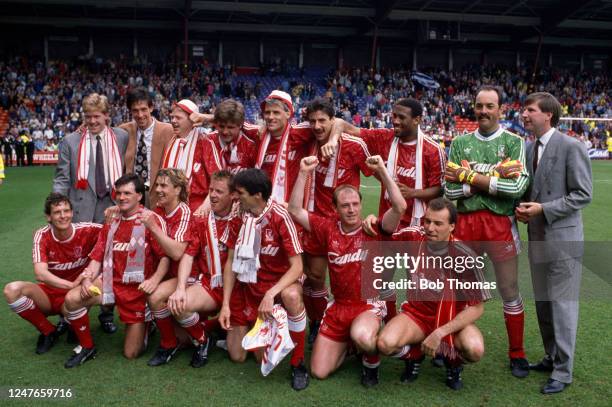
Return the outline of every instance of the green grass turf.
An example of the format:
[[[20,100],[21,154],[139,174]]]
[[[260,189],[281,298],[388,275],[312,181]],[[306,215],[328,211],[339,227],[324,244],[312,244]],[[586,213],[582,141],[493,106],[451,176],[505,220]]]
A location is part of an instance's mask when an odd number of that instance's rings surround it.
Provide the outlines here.
[[[533,373],[524,380],[514,379],[509,373],[506,356],[506,335],[499,299],[487,303],[485,314],[478,324],[485,336],[486,354],[480,363],[466,367],[463,375],[465,386],[461,392],[453,392],[444,386],[444,371],[426,363],[417,382],[407,386],[398,383],[403,364],[396,360],[384,359],[381,368],[381,384],[375,388],[367,390],[359,385],[360,362],[351,358],[327,381],[313,381],[307,390],[297,393],[290,389],[288,361],[284,361],[269,377],[263,379],[253,359],[241,365],[231,363],[222,350],[213,349],[208,366],[198,370],[188,367],[190,352],[185,350],[169,365],[156,368],[147,368],[146,363],[157,343],[156,336],[149,351],[137,361],[127,361],[121,355],[123,332],[108,336],[101,332],[96,317],[92,318],[93,335],[99,350],[98,358],[76,369],[65,370],[63,364],[73,348],[62,340],[49,354],[41,356],[34,354],[37,332],[5,307],[0,314],[0,387],[51,387],[72,388],[75,395],[71,402],[81,405],[212,405],[492,405],[500,406],[513,405],[609,405],[612,399],[610,343],[611,325],[609,317],[612,311],[610,279],[602,280],[602,269],[598,273],[586,272],[582,283],[586,290],[598,288],[600,293],[581,301],[574,384],[562,394],[546,397],[539,394],[539,388],[547,377],[540,373]],[[51,167],[8,169],[6,182],[0,188],[0,285],[18,279],[33,280],[31,261],[31,232],[45,222],[42,213],[43,200],[50,188],[53,171]],[[607,241],[609,250],[612,222],[609,213],[612,200],[612,162],[594,162],[595,200],[583,213],[587,240]],[[526,299],[525,343],[528,355],[534,361],[543,355],[532,299]],[[372,213],[377,209],[378,192],[373,179],[364,179],[365,213]],[[523,259],[521,263],[521,284],[527,292],[530,284],[528,269]],[[0,399],[0,405],[31,404],[31,401],[12,402]]]

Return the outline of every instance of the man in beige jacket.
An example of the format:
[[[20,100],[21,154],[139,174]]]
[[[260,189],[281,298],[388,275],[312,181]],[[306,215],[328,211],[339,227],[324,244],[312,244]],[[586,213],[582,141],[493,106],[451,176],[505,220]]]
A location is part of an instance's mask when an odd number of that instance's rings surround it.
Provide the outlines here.
[[[126,104],[132,116],[133,120],[118,126],[128,132],[129,138],[124,160],[125,164],[125,173],[133,172],[144,180],[146,192],[145,203],[148,208],[155,208],[157,201],[157,195],[147,193],[155,184],[155,178],[160,166],[166,144],[172,137],[172,126],[168,123],[164,123],[157,120],[152,116],[153,106],[151,95],[143,88],[136,88],[128,91]]]

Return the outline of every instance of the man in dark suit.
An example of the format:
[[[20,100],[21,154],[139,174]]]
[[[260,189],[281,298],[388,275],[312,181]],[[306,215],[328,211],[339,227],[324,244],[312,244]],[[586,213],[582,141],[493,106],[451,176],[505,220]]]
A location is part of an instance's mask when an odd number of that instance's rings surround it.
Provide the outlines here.
[[[523,202],[516,210],[517,219],[528,224],[529,246],[529,257],[538,321],[546,355],[539,363],[529,366],[532,370],[550,372],[550,377],[540,391],[545,394],[562,392],[572,381],[572,375],[578,318],[578,298],[582,268],[583,243],[584,239],[581,211],[592,199],[592,183],[591,164],[584,144],[558,131],[555,127],[559,121],[561,106],[555,97],[545,91],[529,94],[525,101],[522,116],[525,128],[537,138],[527,149],[527,167],[533,181],[525,197],[530,202]]]
[[[149,194],[149,189],[155,186],[156,175],[160,167],[166,145],[173,136],[172,125],[158,121],[152,116],[153,106],[150,94],[144,88],[137,88],[128,92],[126,103],[133,120],[118,126],[127,131],[129,138],[125,155],[125,173],[132,172],[141,177],[146,186],[145,201],[147,207],[155,208],[157,201],[157,194]]]
[[[116,180],[123,175],[124,159],[128,142],[128,134],[124,129],[108,127],[110,106],[106,96],[94,93],[85,97],[82,104],[85,121],[85,126],[64,138],[60,146],[57,166],[53,183],[53,191],[69,196],[73,206],[73,222],[85,222],[104,223],[104,211],[113,204],[113,186]],[[113,322],[112,307],[104,306],[99,316],[104,331],[111,334],[117,330]]]

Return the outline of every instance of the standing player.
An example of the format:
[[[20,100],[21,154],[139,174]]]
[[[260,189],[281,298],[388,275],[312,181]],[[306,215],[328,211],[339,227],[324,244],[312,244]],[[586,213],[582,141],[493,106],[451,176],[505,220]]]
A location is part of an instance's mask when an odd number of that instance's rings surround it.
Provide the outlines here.
[[[529,178],[525,168],[525,148],[523,140],[518,136],[502,128],[499,123],[501,108],[501,90],[492,86],[483,86],[477,94],[474,110],[480,126],[475,132],[455,138],[451,146],[449,161],[445,173],[446,182],[445,193],[448,198],[456,201],[459,214],[454,236],[472,245],[479,254],[487,252],[494,266],[497,284],[503,303],[504,316],[509,342],[509,354],[511,373],[516,377],[523,378],[529,374],[523,343],[524,321],[524,308],[518,285],[518,254],[520,250],[520,241],[513,215],[516,204],[527,189]],[[519,160],[514,178],[501,178],[495,171],[501,163],[508,160]]]
[[[148,366],[158,366],[169,362],[178,350],[178,342],[175,333],[173,320],[167,305],[168,298],[176,289],[179,262],[191,238],[190,232],[192,219],[191,212],[187,204],[188,192],[188,181],[182,170],[171,168],[163,168],[157,173],[154,191],[157,197],[158,205],[153,212],[144,210],[141,216],[142,222],[164,251],[166,256],[170,259],[169,269],[165,275],[157,273],[144,281],[140,288],[148,295],[147,300],[160,335],[160,345],[153,357],[148,362]],[[165,230],[160,227],[156,220],[159,216],[164,220]]]
[[[7,284],[4,289],[4,294],[10,308],[21,317],[35,326],[40,332],[36,348],[36,354],[43,354],[50,350],[57,338],[56,328],[47,320],[46,316],[61,314],[66,293],[81,282],[79,276],[89,261],[88,255],[95,246],[102,225],[90,223],[72,223],[73,213],[71,203],[67,196],[57,193],[51,193],[45,200],[45,214],[49,225],[35,231],[32,251],[35,276],[39,283],[16,281]]]
[[[209,193],[211,210],[207,217],[196,217],[192,228],[193,238],[180,262],[176,291],[168,298],[168,307],[180,324],[198,344],[191,360],[191,367],[203,367],[208,361],[209,340],[206,335],[204,323],[200,321],[200,314],[213,314],[220,310],[223,299],[223,269],[227,262],[230,267],[233,254],[233,245],[241,225],[241,218],[232,211],[235,195],[232,189],[232,174],[225,170],[214,173],[211,178]]]
[[[308,104],[305,113],[317,142],[312,144],[310,154],[318,159],[318,163],[314,172],[310,173],[305,191],[304,206],[309,212],[328,219],[335,219],[337,215],[337,209],[333,203],[334,191],[338,185],[348,184],[358,190],[360,183],[360,172],[369,177],[373,173],[366,164],[366,160],[370,155],[364,142],[358,138],[343,133],[338,140],[337,150],[330,160],[325,161],[320,148],[329,142],[335,120],[335,110],[331,102],[319,97]],[[313,343],[318,331],[319,325],[327,305],[328,290],[325,286],[325,272],[327,265],[327,254],[325,250],[320,251],[316,249],[317,242],[306,232],[303,239],[306,265],[305,270],[307,277],[304,283],[304,300],[310,323],[310,331],[308,342]]]
[[[122,217],[104,226],[94,249],[90,255],[91,261],[84,273],[82,283],[67,293],[64,305],[64,312],[78,339],[80,346],[65,364],[66,368],[76,367],[95,357],[97,352],[90,332],[88,313],[88,308],[96,304],[115,303],[119,311],[120,318],[126,325],[123,355],[130,360],[139,356],[144,348],[146,294],[138,287],[154,273],[166,273],[163,269],[168,267],[168,260],[155,239],[140,221],[139,216],[143,208],[139,204],[144,194],[144,185],[138,176],[127,173],[115,182],[116,197]],[[165,230],[164,220],[155,214],[157,223]]]
[[[315,377],[323,379],[336,370],[343,363],[350,341],[354,342],[357,348],[363,352],[363,365],[361,383],[368,387],[378,384],[378,368],[380,360],[376,346],[377,335],[386,312],[385,303],[375,298],[364,298],[362,291],[362,263],[368,250],[364,246],[368,241],[376,240],[363,232],[361,213],[361,194],[356,186],[349,184],[342,184],[336,188],[332,199],[336,209],[336,216],[321,216],[303,209],[302,204],[306,180],[318,167],[318,159],[313,156],[304,158],[301,162],[300,171],[289,206],[289,210],[294,219],[308,231],[325,252],[329,261],[330,283],[334,300],[325,312],[319,333],[315,342],[311,362],[311,372]],[[395,231],[406,209],[406,204],[397,185],[393,181],[388,173],[380,156],[367,157],[367,165],[374,170],[390,193],[392,206],[381,219],[381,228],[388,236]]]
[[[292,378],[292,388],[296,390],[306,389],[309,381],[308,373],[304,365],[304,350],[306,317],[302,296],[302,288],[298,281],[302,275],[302,250],[295,225],[286,209],[271,197],[272,185],[265,173],[258,169],[248,169],[237,174],[234,178],[234,188],[239,195],[241,206],[244,212],[243,222],[236,241],[231,267],[226,270],[223,281],[223,302],[219,318],[222,327],[229,331],[226,339],[231,360],[242,362],[246,359],[247,353],[241,346],[242,339],[258,317],[262,319],[270,318],[274,303],[282,303],[287,312],[289,333],[295,345],[291,358]]]
[[[401,312],[384,327],[378,338],[378,348],[382,353],[404,359],[406,364],[405,370],[401,377],[402,382],[408,383],[417,379],[420,365],[424,357],[423,353],[433,357],[437,354],[444,355],[447,368],[446,385],[455,390],[462,388],[461,374],[463,361],[478,362],[484,353],[484,343],[482,335],[474,323],[480,318],[484,310],[483,302],[491,298],[487,289],[464,291],[452,287],[449,279],[454,278],[463,282],[484,283],[482,271],[477,268],[464,270],[460,273],[454,269],[450,270],[433,267],[421,266],[411,274],[416,288],[407,293],[408,300],[402,304]],[[424,229],[417,227],[407,227],[393,235],[393,240],[414,242],[414,250],[408,250],[423,260],[430,256],[447,259],[448,258],[474,258],[475,254],[464,244],[454,238],[452,234],[457,218],[456,207],[446,198],[437,198],[429,202],[424,219]],[[441,291],[422,289],[418,280],[441,281],[444,286]],[[430,264],[428,260],[420,264]]]
[[[189,182],[189,208],[194,212],[203,205],[207,194],[211,174],[222,169],[220,158],[212,146],[194,125],[189,116],[198,112],[198,106],[190,100],[184,99],[173,105],[171,116],[171,121],[175,137],[166,146],[161,168],[175,168],[183,170]]]

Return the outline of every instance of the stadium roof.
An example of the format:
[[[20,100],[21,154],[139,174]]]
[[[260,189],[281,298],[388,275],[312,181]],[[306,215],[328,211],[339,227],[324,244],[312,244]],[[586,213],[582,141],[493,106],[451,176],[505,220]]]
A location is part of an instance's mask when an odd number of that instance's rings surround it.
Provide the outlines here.
[[[612,48],[612,0],[564,0],[560,1],[542,0],[382,0],[315,0],[209,1],[175,0],[28,0],[24,1],[0,1],[0,21],[4,25],[82,28],[102,27],[156,30],[183,30],[186,19],[190,32],[220,35],[243,35],[247,33],[266,35],[282,34],[307,38],[323,38],[350,39],[376,36],[409,43],[440,42],[527,44],[538,42],[541,34],[543,44]]]

